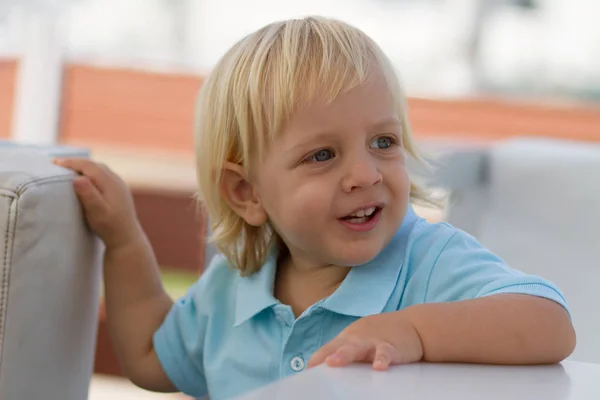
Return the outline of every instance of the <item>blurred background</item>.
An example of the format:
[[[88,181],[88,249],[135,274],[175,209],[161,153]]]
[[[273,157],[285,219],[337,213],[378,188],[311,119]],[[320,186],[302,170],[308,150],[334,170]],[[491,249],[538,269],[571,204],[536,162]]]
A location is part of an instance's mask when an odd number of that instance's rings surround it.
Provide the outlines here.
[[[126,179],[133,190],[140,218],[154,245],[164,271],[165,282],[174,297],[179,296],[201,271],[205,256],[203,219],[196,214],[192,198],[195,182],[192,127],[194,99],[202,81],[222,54],[239,38],[274,20],[318,14],[339,18],[357,26],[373,37],[395,63],[409,95],[409,113],[417,140],[423,143],[450,143],[454,146],[484,146],[513,137],[528,136],[592,143],[600,141],[600,3],[596,0],[317,0],[290,1],[253,0],[0,0],[0,139],[40,145],[61,144],[89,148],[95,158],[107,163]],[[101,320],[98,342],[96,372],[90,399],[153,398],[150,394],[136,390],[117,378],[120,373]],[[445,211],[420,210],[430,220],[443,220]]]

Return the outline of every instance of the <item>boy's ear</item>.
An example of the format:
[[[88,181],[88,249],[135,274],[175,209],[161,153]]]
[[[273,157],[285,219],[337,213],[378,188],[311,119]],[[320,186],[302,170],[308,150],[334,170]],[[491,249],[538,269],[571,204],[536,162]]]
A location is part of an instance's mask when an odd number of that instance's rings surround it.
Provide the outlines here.
[[[222,171],[220,188],[222,196],[231,208],[250,225],[259,226],[267,222],[267,215],[253,185],[249,182],[242,166],[234,163],[226,162]]]

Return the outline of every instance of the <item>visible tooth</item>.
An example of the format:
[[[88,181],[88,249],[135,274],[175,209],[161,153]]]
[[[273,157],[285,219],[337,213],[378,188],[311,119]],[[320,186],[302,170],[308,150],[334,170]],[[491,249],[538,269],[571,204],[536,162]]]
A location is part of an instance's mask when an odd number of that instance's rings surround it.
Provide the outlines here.
[[[359,217],[364,217],[365,215],[365,210],[360,210],[358,211],[352,215],[358,217],[361,218]]]
[[[367,209],[365,213],[365,215],[369,216],[373,214],[376,208],[374,207],[370,207],[372,208]]]

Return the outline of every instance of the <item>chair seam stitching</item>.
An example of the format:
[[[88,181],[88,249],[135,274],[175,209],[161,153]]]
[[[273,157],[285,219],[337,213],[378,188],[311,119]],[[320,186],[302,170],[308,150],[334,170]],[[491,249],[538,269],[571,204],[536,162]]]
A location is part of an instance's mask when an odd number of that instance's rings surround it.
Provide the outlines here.
[[[10,277],[9,264],[9,249],[14,243],[15,230],[13,229],[11,241],[6,243],[4,247],[4,252],[2,260],[2,280],[3,284],[0,288],[0,344],[4,344],[4,338],[6,323],[6,315],[8,308],[8,290]],[[12,207],[16,197],[3,194],[0,194],[1,197],[9,198],[7,219],[5,235],[8,239],[11,229]],[[3,353],[2,346],[0,346],[0,371],[3,363]],[[14,213],[15,221],[18,216],[18,206]]]

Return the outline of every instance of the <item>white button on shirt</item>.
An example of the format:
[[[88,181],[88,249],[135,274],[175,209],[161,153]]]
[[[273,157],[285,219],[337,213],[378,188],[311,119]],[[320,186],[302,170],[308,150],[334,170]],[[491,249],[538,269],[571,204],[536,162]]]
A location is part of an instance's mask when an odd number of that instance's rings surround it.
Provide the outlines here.
[[[304,370],[305,364],[304,360],[300,357],[295,357],[291,359],[290,363],[291,369],[297,372]]]

